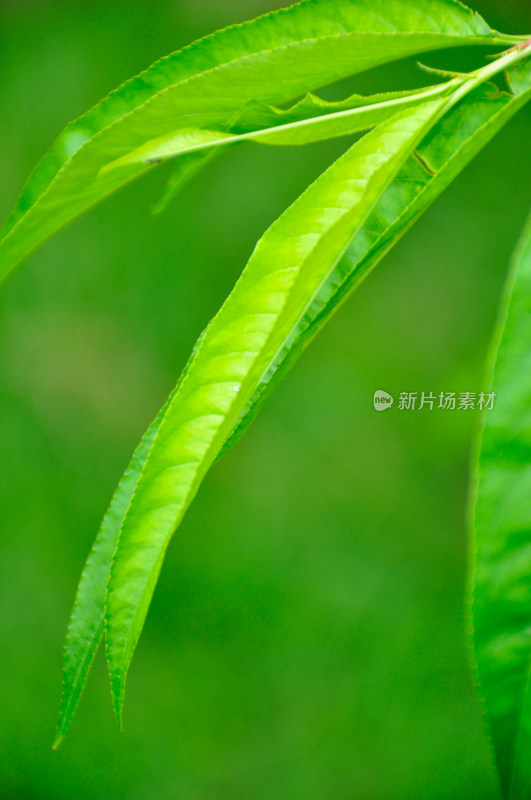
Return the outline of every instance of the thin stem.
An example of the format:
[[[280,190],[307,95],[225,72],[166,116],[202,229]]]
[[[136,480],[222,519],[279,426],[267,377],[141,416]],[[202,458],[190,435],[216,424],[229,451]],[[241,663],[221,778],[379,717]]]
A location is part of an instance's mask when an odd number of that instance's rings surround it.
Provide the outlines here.
[[[530,39],[531,39],[531,36],[527,35],[512,35],[498,34],[496,37],[496,43],[509,44],[519,44],[524,43]]]
[[[212,130],[212,138],[202,140],[192,144],[185,144],[178,136],[184,131],[178,131],[148,143],[151,149],[146,145],[101,167],[99,175],[123,166],[138,162],[148,163],[152,160],[165,160],[186,152],[192,152],[248,140],[267,142],[268,136],[277,136],[283,132],[327,124],[332,120],[339,120],[343,118],[354,118],[368,111],[402,106],[411,104],[413,98],[426,101],[444,95],[454,89],[441,109],[441,116],[476,87],[503,71],[528,57],[531,53],[531,43],[523,37],[516,37],[518,43],[511,48],[486,66],[472,72],[460,75],[445,83],[403,97],[343,110],[263,129],[254,130],[238,134],[222,134]],[[178,138],[173,149],[171,141],[174,137]]]
[[[178,141],[174,151],[157,152],[157,147],[169,143],[173,137],[179,136],[180,130],[152,142],[152,152],[146,152],[146,145],[103,166],[98,175],[102,175],[113,169],[139,161],[147,163],[149,159],[165,160],[184,153],[188,153],[249,140],[266,141],[268,137],[300,129],[316,127],[327,124],[331,121],[360,116],[364,113],[389,108],[395,108],[399,111],[402,106],[410,106],[413,100],[420,102],[451,94],[452,90],[461,86],[468,78],[464,75],[429,88],[410,93],[402,97],[333,112],[271,127],[249,131],[244,133],[215,136],[220,133],[212,130],[212,138],[189,145],[184,145]]]
[[[524,60],[531,55],[531,43],[527,40],[523,39],[519,44],[491,63],[475,71],[470,73],[470,79],[457,88],[456,92],[449,98],[447,108],[453,106],[464,96],[478,86],[487,81],[496,75]]]

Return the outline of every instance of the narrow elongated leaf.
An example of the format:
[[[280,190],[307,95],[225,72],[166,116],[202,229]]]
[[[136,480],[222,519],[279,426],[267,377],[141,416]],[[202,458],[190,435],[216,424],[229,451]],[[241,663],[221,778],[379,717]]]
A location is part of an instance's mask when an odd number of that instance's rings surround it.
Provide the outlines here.
[[[54,748],[59,746],[71,723],[86,681],[87,676],[102,639],[104,630],[104,600],[110,572],[111,559],[116,548],[119,531],[125,514],[155,437],[165,414],[187,372],[187,364],[176,386],[140,441],[118,486],[84,566],[71,615],[64,648],[62,696]],[[190,357],[190,365],[205,333],[199,337]]]
[[[194,496],[202,480],[238,418],[256,390],[260,378],[305,309],[311,304],[316,292],[344,254],[348,245],[403,163],[447,103],[439,99],[397,115],[358,141],[336,162],[279,218],[262,238],[230,296],[211,323],[161,423],[122,524],[112,565],[106,600],[107,653],[115,710],[120,721],[126,673],[140,634],[169,540]]]
[[[60,742],[70,724],[94,656],[102,637],[104,596],[109,575],[110,563],[116,544],[119,528],[157,431],[171,398],[152,424],[138,447],[120,484],[85,565],[73,610],[65,646],[63,692],[56,744]],[[248,123],[238,121],[240,126],[245,124],[256,125],[260,119],[265,125],[278,120],[281,125],[287,118],[294,120],[303,118],[307,112],[324,114],[332,108],[337,110],[364,100],[357,96],[338,103],[330,103],[309,95],[293,108],[282,110],[253,103],[247,114]],[[413,93],[407,92],[384,95],[385,101],[406,98]],[[380,97],[373,101],[379,106]],[[449,91],[443,87],[441,95]]]
[[[221,153],[220,149],[211,148],[206,150],[193,151],[182,155],[178,157],[170,177],[159,200],[152,209],[152,213],[157,215],[163,212],[171,201],[180,193],[181,189],[210,163],[215,158]]]
[[[242,141],[241,134],[252,134],[243,138],[253,139],[252,132],[266,131],[264,140],[256,135],[254,140],[269,144],[300,145],[335,136],[341,136],[375,126],[399,111],[401,102],[405,107],[426,101],[422,92],[436,87],[429,87],[425,90],[392,92],[369,96],[353,95],[341,101],[327,101],[310,93],[289,108],[281,108],[252,100],[236,115],[232,123],[214,132],[215,146],[209,148],[204,140],[199,148],[184,152],[182,145],[187,143],[185,137],[178,131],[149,143],[103,168],[103,172],[114,164],[125,164],[177,155],[176,165],[159,201],[153,210],[156,215],[164,210],[185,184],[229,146],[226,139],[218,134],[237,137],[232,141]],[[152,146],[166,145],[165,152],[149,151]],[[447,84],[447,88],[440,87],[441,95],[452,89],[453,84]],[[324,123],[320,118],[327,116],[328,124]],[[173,151],[169,146],[174,139]]]
[[[518,68],[520,97],[503,94],[495,98],[488,87],[480,88],[454,108],[436,125],[417,149],[417,156],[409,158],[364,225],[348,251],[290,335],[261,380],[254,395],[221,452],[225,452],[241,435],[271,390],[276,385],[303,348],[324,323],[333,309],[417,216],[525,101],[531,92],[531,71],[528,64]],[[60,742],[70,723],[95,652],[101,638],[104,597],[113,553],[124,514],[165,411],[174,395],[175,389],[163,410],[148,430],[136,451],[120,485],[86,564],[73,611],[65,649],[64,686],[56,745]],[[515,85],[513,70],[510,74],[511,83]],[[376,232],[380,226],[380,231],[371,238],[369,231]]]
[[[0,279],[38,244],[90,206],[149,168],[144,164],[132,164],[128,169],[101,174],[102,167],[158,136],[165,136],[179,128],[217,128],[225,124],[252,98],[275,105],[350,74],[409,55],[445,47],[503,43],[508,39],[491,30],[482,18],[454,0],[307,0],[298,4],[213,34],[162,60],[109,95],[102,102],[66,128],[33,173],[0,234]]]
[[[494,345],[495,363],[492,390],[496,396],[493,410],[485,411],[477,465],[477,482],[474,514],[475,552],[473,599],[474,642],[481,693],[484,699],[505,798],[513,800],[531,800],[531,693],[530,684],[531,662],[531,221],[530,217],[514,259],[504,297]]]
[[[63,672],[63,687],[60,711],[54,748],[58,747],[70,725],[85,684],[86,678],[101,641],[104,629],[104,606],[105,590],[108,582],[111,559],[116,547],[119,529],[150,448],[167,406],[165,406],[154,420],[135,451],[129,465],[120,482],[84,567],[77,592],[65,642]]]
[[[323,285],[314,301],[287,337],[282,347],[264,373],[253,396],[221,451],[219,458],[234,445],[252,422],[265,401],[293,365],[303,350],[328,320],[335,310],[455,177],[531,96],[531,67],[529,62],[517,70],[520,77],[519,94],[496,93],[492,86],[479,87],[448,112],[429,132],[414,154],[406,162],[350,246],[344,257]]]
[[[438,96],[450,95],[461,81],[454,81],[417,91],[407,91],[376,95],[367,97],[356,95],[338,103],[329,103],[311,94],[291,108],[286,110],[255,103],[247,109],[237,123],[225,130],[180,128],[169,135],[150,140],[141,147],[102,167],[101,174],[137,163],[153,163],[185,154],[193,153],[247,141],[273,145],[299,145],[346,135],[373,127],[388,119],[402,109],[421,104]]]

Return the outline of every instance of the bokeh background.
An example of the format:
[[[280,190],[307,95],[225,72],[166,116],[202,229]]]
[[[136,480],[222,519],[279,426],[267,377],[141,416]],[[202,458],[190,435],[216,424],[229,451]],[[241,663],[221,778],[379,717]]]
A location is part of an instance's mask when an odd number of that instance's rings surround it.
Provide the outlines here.
[[[94,209],[36,252],[0,292],[0,796],[5,800],[146,800],[488,800],[499,796],[471,679],[463,633],[466,473],[475,412],[372,410],[375,391],[480,391],[485,353],[509,257],[529,205],[530,107],[506,127],[364,283],[305,354],[236,449],[212,470],[172,544],[130,674],[123,735],[115,730],[103,657],[99,657],[71,733],[57,754],[51,748],[59,697],[62,641],[79,573],[108,501],[138,439],[172,387],[197,336],[229,291],[261,232],[349,142],[341,141],[287,151],[250,145],[232,152],[197,179],[160,218],[149,215],[166,177],[159,170]],[[153,60],[209,31],[280,5],[266,0],[0,0],[0,216],[7,214],[25,177],[63,125]],[[427,79],[411,61],[360,76],[330,92],[417,86]],[[531,31],[529,0],[478,0],[478,8],[492,25],[512,34]],[[483,64],[483,55],[454,52],[424,57],[428,64],[464,68]]]

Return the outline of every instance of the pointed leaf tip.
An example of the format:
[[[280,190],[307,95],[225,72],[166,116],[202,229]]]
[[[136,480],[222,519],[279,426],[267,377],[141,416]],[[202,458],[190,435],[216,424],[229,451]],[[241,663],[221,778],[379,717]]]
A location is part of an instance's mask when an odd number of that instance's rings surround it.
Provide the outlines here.
[[[207,330],[164,417],[123,520],[110,572],[105,609],[107,653],[115,710],[119,724],[128,667],[140,635],[170,538],[199,488],[203,478],[246,405],[253,396],[267,366],[306,311],[309,301],[332,273],[352,239],[411,152],[444,109],[448,100],[439,99],[398,114],[358,141],[302,194],[289,209],[271,226],[256,247],[240,279]]]
[[[252,98],[280,105],[316,88],[380,65],[424,52],[462,45],[500,44],[499,38],[479,15],[475,15],[459,3],[446,0],[417,0],[408,3],[395,0],[373,0],[369,3],[346,0],[325,0],[295,4],[212,34],[164,58],[117,89],[65,129],[30,176],[0,234],[0,279],[42,242],[89,207],[150,168],[145,164],[132,164],[126,169],[100,173],[110,161],[127,155],[155,136],[162,137],[181,127],[216,128],[225,126]]]
[[[55,751],[58,749],[64,738],[64,734],[62,733],[57,732],[56,736],[52,745],[52,749]]]

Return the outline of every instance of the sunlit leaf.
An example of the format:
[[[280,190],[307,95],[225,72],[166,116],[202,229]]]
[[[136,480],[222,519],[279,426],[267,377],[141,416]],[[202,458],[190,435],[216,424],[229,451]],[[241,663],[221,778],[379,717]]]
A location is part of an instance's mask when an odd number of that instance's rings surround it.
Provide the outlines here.
[[[151,167],[137,163],[123,170],[100,173],[103,166],[138,148],[154,137],[165,137],[180,127],[218,129],[226,124],[252,99],[276,105],[353,73],[406,56],[446,47],[503,43],[508,40],[490,29],[482,18],[454,0],[325,0],[306,1],[211,35],[158,62],[110,94],[107,98],[65,129],[29,179],[0,234],[0,277],[4,276],[32,249],[90,206]]]
[[[531,97],[531,67],[527,62],[527,81],[524,80],[524,70],[519,69],[521,94],[513,96],[506,93],[496,94],[492,87],[482,86],[469,95],[447,113],[429,132],[403,167],[351,244],[347,252],[289,335],[262,377],[256,391],[221,451],[220,456],[229,450],[246,430],[266,400],[316,334],[327,321],[338,306],[362,280],[475,155],[522,106]]]
[[[238,112],[230,123],[214,133],[215,146],[209,147],[207,139],[196,149],[186,150],[186,144],[191,144],[186,139],[186,132],[173,132],[169,136],[147,143],[141,148],[117,160],[116,164],[177,156],[175,166],[161,198],[154,208],[154,213],[158,214],[166,208],[168,204],[195,175],[229,147],[227,140],[232,136],[234,142],[252,140],[274,145],[299,145],[337,136],[342,136],[375,126],[399,111],[401,107],[407,107],[426,101],[424,93],[436,88],[430,87],[424,90],[382,93],[370,96],[354,95],[340,101],[327,101],[311,93],[287,108],[281,108],[258,101],[251,101]],[[453,88],[453,82],[434,90],[443,94]],[[156,149],[161,145],[162,153]]]
[[[104,604],[112,557],[115,551],[120,527],[148,455],[165,413],[187,372],[185,367],[178,383],[140,441],[118,486],[87,559],[83,569],[68,627],[64,650],[62,696],[54,748],[58,747],[71,724],[91,666],[102,639],[104,630]],[[205,333],[199,337],[190,357],[191,363]]]
[[[126,674],[143,625],[169,540],[235,423],[253,395],[264,371],[344,253],[402,164],[445,106],[445,100],[438,100],[397,115],[358,141],[302,194],[262,237],[240,279],[209,327],[161,423],[122,524],[112,565],[106,600],[107,654],[115,709],[120,720]]]
[[[182,128],[168,135],[148,141],[141,147],[102,167],[102,174],[138,163],[149,164],[184,155],[248,141],[274,145],[299,145],[347,135],[376,126],[405,108],[413,107],[436,97],[450,94],[461,81],[451,81],[444,84],[420,90],[399,92],[367,96],[354,95],[341,102],[329,103],[311,94],[307,95],[304,100],[285,110],[255,102],[245,109],[238,122],[223,130]]]
[[[108,582],[111,559],[114,552],[121,523],[165,410],[166,405],[153,422],[137,448],[125,473],[119,484],[87,560],[82,573],[68,628],[64,650],[63,679],[63,689],[54,749],[59,745],[70,725],[86,681],[87,675],[102,639],[104,628],[104,606],[105,590]]]
[[[415,155],[408,159],[352,242],[346,254],[324,282],[314,301],[297,322],[262,377],[252,397],[220,453],[225,452],[242,434],[265,399],[306,345],[328,318],[336,306],[428,205],[475,154],[528,98],[531,88],[528,65],[527,84],[524,77],[525,71],[519,68],[521,96],[495,95],[489,87],[480,88],[463,100],[437,123],[418,146]],[[165,407],[148,431],[136,452],[113,501],[85,568],[73,613],[65,654],[64,691],[58,735],[60,741],[70,723],[97,645],[101,637],[103,606],[111,559],[123,517],[168,404],[175,394],[175,390]]]

